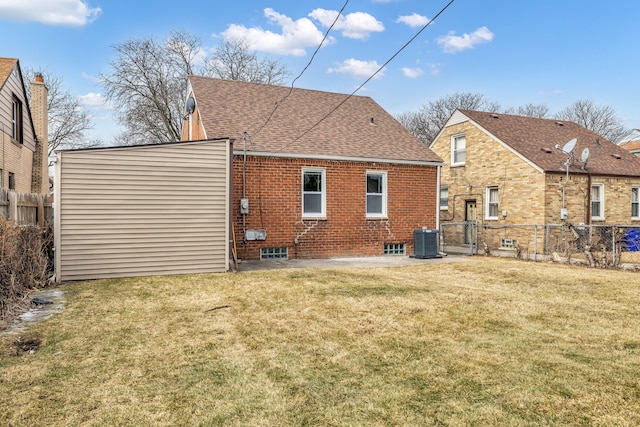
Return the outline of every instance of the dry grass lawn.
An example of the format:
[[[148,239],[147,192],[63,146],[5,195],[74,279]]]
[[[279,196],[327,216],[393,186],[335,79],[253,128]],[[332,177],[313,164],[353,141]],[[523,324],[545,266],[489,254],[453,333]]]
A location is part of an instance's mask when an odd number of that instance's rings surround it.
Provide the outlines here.
[[[475,258],[469,262],[377,269],[306,269],[92,281],[64,285],[68,300],[63,312],[22,332],[21,340],[40,340],[40,347],[32,354],[15,350],[16,335],[0,335],[0,425],[24,426],[129,425],[162,426],[224,425],[229,426],[381,426],[391,425],[508,426],[568,425],[621,426],[640,425],[640,274],[493,258]]]

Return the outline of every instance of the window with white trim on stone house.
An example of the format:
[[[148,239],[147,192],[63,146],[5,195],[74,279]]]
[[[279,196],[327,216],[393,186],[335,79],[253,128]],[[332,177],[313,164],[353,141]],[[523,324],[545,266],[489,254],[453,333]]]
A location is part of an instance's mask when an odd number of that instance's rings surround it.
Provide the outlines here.
[[[326,170],[317,168],[302,168],[302,217],[318,217],[326,217]]]
[[[605,220],[604,209],[604,184],[592,184],[591,191],[591,220]]]
[[[466,136],[463,134],[459,134],[451,136],[451,166],[461,165],[465,165],[466,155]]]
[[[448,200],[449,196],[448,191],[448,186],[441,186],[440,195],[440,209],[443,210],[448,210]]]
[[[631,216],[633,220],[640,220],[640,186],[633,186],[631,194]]]
[[[498,186],[489,186],[486,190],[486,207],[485,218],[489,220],[497,220],[498,218],[499,203],[498,192]]]

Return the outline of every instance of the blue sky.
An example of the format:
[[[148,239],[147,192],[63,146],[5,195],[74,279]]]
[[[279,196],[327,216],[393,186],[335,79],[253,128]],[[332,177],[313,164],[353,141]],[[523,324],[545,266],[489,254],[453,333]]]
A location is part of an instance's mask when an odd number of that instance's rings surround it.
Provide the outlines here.
[[[392,114],[416,110],[428,102],[456,92],[480,93],[505,107],[514,107],[529,103],[546,104],[553,114],[580,99],[592,99],[596,104],[613,107],[627,128],[640,128],[638,31],[637,18],[640,14],[640,2],[628,0],[595,1],[517,0],[455,0],[451,6],[434,21],[374,79],[357,94],[371,97]],[[213,49],[224,37],[244,37],[259,54],[285,63],[294,78],[300,73],[345,0],[252,0],[232,1],[192,0],[188,2],[119,0],[0,0],[0,56],[19,58],[23,67],[44,68],[62,77],[66,86],[92,114],[96,126],[92,134],[108,143],[116,128],[112,113],[101,94],[96,76],[110,71],[110,61],[115,58],[114,45],[133,38],[154,37],[161,40],[172,31],[183,30],[203,38],[205,49]],[[310,67],[296,83],[297,87],[351,94],[376,69],[394,55],[417,31],[447,4],[450,0],[350,0],[336,26],[330,33],[330,42],[320,50]]]

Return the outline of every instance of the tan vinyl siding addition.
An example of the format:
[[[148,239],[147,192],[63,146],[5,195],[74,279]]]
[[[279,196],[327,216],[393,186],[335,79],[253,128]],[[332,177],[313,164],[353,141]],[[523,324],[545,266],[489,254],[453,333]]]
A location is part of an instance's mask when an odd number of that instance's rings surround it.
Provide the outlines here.
[[[221,272],[228,269],[228,214],[230,146],[228,140],[93,150],[59,152],[58,245],[57,269],[60,281],[115,277],[192,273]]]

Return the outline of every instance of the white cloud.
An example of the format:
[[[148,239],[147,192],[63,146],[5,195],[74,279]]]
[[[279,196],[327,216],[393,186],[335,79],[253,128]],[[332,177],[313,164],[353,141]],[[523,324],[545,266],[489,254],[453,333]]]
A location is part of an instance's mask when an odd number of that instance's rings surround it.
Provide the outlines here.
[[[90,92],[85,95],[81,95],[77,97],[80,104],[88,109],[93,110],[112,110],[113,106],[102,94]]]
[[[430,72],[430,74],[435,76],[440,75],[441,69],[440,71],[440,67],[443,65],[439,63],[431,63],[429,64],[428,64]]]
[[[340,16],[336,22],[333,28],[339,31],[342,31],[342,35],[348,38],[364,40],[369,38],[372,32],[380,32],[384,31],[384,25],[373,16],[365,12],[355,12],[344,16]],[[339,11],[322,9],[319,8],[312,11],[309,16],[321,23],[324,27],[328,28],[333,24]]]
[[[412,78],[416,78],[422,75],[423,74],[423,70],[419,68],[412,68],[404,67],[403,66],[402,71],[405,76],[405,77]]]
[[[82,73],[81,71],[81,75],[83,78],[95,83],[101,83],[102,80],[101,80],[99,76],[95,76],[87,73],[83,71]]]
[[[492,41],[494,34],[485,26],[479,28],[471,34],[466,33],[461,36],[456,36],[454,31],[449,32],[446,36],[442,36],[437,39],[438,44],[442,46],[445,53],[454,53],[473,48],[476,45],[483,43]]]
[[[242,25],[232,24],[222,33],[223,37],[228,40],[244,40],[248,43],[250,48],[259,51],[274,53],[284,55],[302,56],[306,54],[306,47],[316,46],[322,41],[323,35],[309,18],[302,18],[295,21],[288,17],[278,13],[269,7],[264,10],[265,16],[273,23],[281,28],[281,33],[277,33],[257,27],[248,28]],[[324,43],[329,43],[333,42],[333,38],[328,38]]]
[[[86,1],[82,0],[0,0],[0,19],[4,19],[16,21],[33,21],[51,25],[78,26],[83,26],[94,21],[98,17],[102,10],[98,7],[93,8],[88,5]]]
[[[420,15],[416,13],[414,13],[411,15],[400,16],[396,21],[398,23],[403,23],[413,28],[421,27],[427,24],[431,20],[425,16]]]
[[[329,73],[334,73],[345,74],[359,78],[367,78],[374,74],[381,66],[375,61],[363,61],[350,58],[337,65],[335,68],[330,68],[326,71]],[[384,68],[374,77],[378,78],[382,77],[384,73]]]

